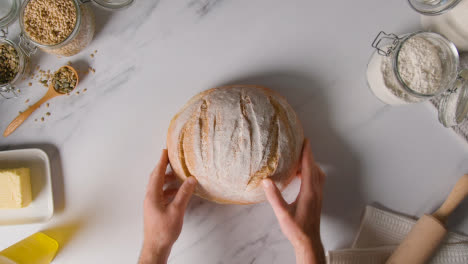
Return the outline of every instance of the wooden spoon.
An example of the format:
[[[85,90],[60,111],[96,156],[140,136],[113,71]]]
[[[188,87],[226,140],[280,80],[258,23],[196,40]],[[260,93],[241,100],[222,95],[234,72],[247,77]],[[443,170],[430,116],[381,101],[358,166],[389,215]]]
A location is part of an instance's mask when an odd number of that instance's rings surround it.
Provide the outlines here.
[[[33,105],[29,107],[26,111],[17,116],[8,126],[5,130],[3,136],[6,137],[8,136],[16,130],[28,117],[44,103],[53,98],[63,95],[65,95],[65,93],[61,93],[55,90],[54,86],[53,85],[53,77],[50,83],[49,88],[47,92],[43,97],[42,99],[41,99]],[[71,70],[75,75],[77,79],[76,86],[72,89],[76,89],[77,86],[79,81],[78,74],[74,68],[70,66],[67,65],[60,68],[60,69],[65,67]]]

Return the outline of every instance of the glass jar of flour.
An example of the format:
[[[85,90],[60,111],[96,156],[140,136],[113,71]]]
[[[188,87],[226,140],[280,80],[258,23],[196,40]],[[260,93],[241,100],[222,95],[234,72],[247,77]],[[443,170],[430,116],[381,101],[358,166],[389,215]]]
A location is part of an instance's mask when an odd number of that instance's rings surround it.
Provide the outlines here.
[[[411,7],[422,15],[421,18],[421,23],[425,31],[430,31],[440,33],[456,44],[459,51],[468,51],[468,0],[408,0]]]
[[[468,71],[461,69],[458,51],[454,44],[440,34],[428,32],[418,32],[400,36],[380,32],[374,41],[372,45],[376,50],[370,59],[367,70],[367,79],[369,87],[376,97],[386,104],[395,105],[422,102],[440,96],[442,97],[439,107],[439,119],[442,124],[449,127],[459,124],[464,120],[468,112]]]

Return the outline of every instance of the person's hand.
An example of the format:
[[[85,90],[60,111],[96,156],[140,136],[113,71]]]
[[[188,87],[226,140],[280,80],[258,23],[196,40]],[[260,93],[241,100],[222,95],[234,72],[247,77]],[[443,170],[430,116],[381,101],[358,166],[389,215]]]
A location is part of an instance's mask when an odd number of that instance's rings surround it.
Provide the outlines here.
[[[144,203],[144,241],[139,263],[142,264],[162,264],[166,263],[173,244],[175,243],[181,232],[185,210],[196,186],[197,182],[193,176],[186,179],[180,188],[173,188],[165,189],[164,186],[175,182],[177,178],[171,173],[166,175],[166,169],[169,163],[167,150],[163,150],[161,157],[159,162],[151,174]]]
[[[325,175],[315,162],[310,149],[309,141],[307,139],[304,144],[301,164],[302,169],[298,174],[301,178],[301,185],[299,194],[296,200],[292,204],[288,204],[283,198],[281,193],[271,179],[262,180],[267,199],[271,205],[278,220],[282,231],[292,244],[296,252],[296,259],[298,264],[325,263],[325,256],[323,247],[320,236],[320,219],[322,204]]]

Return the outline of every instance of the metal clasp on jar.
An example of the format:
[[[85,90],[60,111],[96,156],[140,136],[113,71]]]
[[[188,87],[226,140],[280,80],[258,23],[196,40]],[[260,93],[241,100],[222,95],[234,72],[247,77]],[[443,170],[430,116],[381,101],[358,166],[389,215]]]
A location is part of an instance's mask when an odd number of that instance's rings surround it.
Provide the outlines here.
[[[1,28],[0,31],[0,38],[6,38],[8,34],[8,27],[4,27],[6,28]]]
[[[372,43],[372,47],[376,49],[379,55],[384,56],[388,56],[393,53],[393,52],[397,47],[401,41],[401,37],[400,39],[396,34],[390,33],[392,34],[387,34],[386,32],[382,31],[381,30]]]
[[[468,69],[464,69],[459,72],[455,85],[443,93],[440,100],[439,109],[439,121],[446,127],[452,127],[457,125],[461,123],[467,117],[468,113]]]
[[[24,33],[21,33],[20,36],[19,46],[20,48],[23,52],[25,54],[29,57],[34,54],[37,50],[37,46],[36,46],[32,43],[25,37]]]

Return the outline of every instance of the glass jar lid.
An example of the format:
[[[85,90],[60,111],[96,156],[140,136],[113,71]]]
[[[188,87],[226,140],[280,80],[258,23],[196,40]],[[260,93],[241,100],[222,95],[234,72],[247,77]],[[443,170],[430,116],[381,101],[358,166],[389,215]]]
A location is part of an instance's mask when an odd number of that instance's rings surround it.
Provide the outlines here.
[[[102,7],[115,10],[116,9],[120,9],[125,8],[131,5],[134,1],[135,0],[92,0],[93,2]]]
[[[412,8],[416,11],[424,15],[435,16],[433,15],[438,15],[442,14],[455,7],[458,3],[462,1],[463,0],[408,0],[409,3]]]
[[[454,89],[448,92],[442,96],[439,107],[439,120],[444,126],[449,127],[456,126],[464,121],[468,114],[468,69],[461,72],[456,85]]]
[[[6,27],[14,21],[15,21],[18,16],[20,4],[20,0],[1,0],[0,3],[0,28],[2,28]]]

